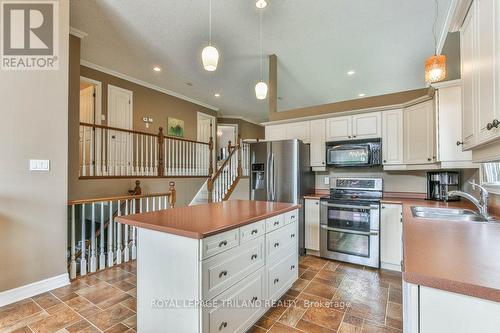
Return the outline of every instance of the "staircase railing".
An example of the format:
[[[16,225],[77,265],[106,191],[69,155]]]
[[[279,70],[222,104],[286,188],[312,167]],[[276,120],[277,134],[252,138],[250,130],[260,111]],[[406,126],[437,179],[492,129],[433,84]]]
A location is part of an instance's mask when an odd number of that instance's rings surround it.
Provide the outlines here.
[[[118,216],[154,211],[175,207],[176,197],[175,183],[170,181],[168,193],[141,194],[140,186],[136,182],[136,187],[129,195],[68,201],[69,217],[69,253],[68,262],[70,277],[72,279],[76,278],[78,274],[81,276],[137,258],[137,232],[135,227],[120,224],[113,219]]]
[[[228,147],[229,154],[225,160],[220,166],[214,175],[208,179],[207,183],[208,197],[208,202],[218,202],[228,200],[238,183],[241,177],[248,176],[249,172],[249,145],[244,143],[239,137],[238,139],[238,143],[232,146],[230,141]]]
[[[80,178],[87,178],[152,177],[208,177],[209,165],[209,158],[212,154],[213,144],[174,137],[165,136],[160,126],[158,134],[154,134],[143,132],[81,122],[79,132],[80,139],[79,158],[79,172]]]

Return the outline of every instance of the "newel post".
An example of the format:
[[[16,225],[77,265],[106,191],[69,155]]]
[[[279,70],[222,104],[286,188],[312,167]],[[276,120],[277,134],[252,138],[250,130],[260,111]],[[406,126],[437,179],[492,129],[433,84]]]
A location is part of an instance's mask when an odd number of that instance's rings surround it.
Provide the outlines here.
[[[172,208],[175,206],[176,202],[176,195],[175,182],[170,182],[169,185],[169,193],[170,191],[169,202],[170,208]]]
[[[135,183],[135,187],[133,190],[129,190],[129,194],[135,196],[140,195],[142,194],[142,190],[140,185],[140,181],[136,179]],[[138,213],[139,211],[139,203],[140,199],[135,199],[135,205],[136,209],[134,213]]]
[[[238,157],[237,155],[238,160],[237,171],[237,176],[240,177],[243,175],[242,162],[241,164],[242,158],[242,140],[240,135],[238,135],[238,142],[236,146]]]
[[[213,178],[212,180],[213,172],[213,152],[214,146],[213,137],[209,137],[209,161],[208,178],[207,183],[208,199],[208,203],[214,202],[213,201]]]
[[[163,128],[161,127],[159,128],[158,139],[158,150],[159,148],[158,155],[158,176],[164,176],[164,167],[165,163],[164,158],[165,158],[164,153],[164,148],[163,150],[164,144],[164,139]]]

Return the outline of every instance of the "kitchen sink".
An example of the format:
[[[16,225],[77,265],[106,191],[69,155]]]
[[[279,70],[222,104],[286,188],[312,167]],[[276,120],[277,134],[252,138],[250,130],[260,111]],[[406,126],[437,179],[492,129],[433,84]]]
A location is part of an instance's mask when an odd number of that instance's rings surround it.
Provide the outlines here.
[[[439,208],[429,207],[413,206],[411,208],[413,216],[418,218],[427,219],[436,219],[456,221],[484,222],[492,222],[482,216],[473,210],[456,208]]]

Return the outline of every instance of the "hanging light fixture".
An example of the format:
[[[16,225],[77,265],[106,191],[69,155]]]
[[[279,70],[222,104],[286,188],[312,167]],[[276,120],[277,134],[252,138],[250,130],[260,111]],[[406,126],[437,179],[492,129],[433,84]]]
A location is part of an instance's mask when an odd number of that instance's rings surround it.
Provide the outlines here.
[[[426,82],[430,84],[444,80],[446,77],[446,55],[437,55],[437,49],[436,26],[438,17],[439,9],[437,0],[435,0],[435,6],[436,10],[435,14],[435,18],[433,26],[433,30],[434,44],[435,50],[434,55],[428,58],[425,63],[425,78]]]
[[[217,49],[212,45],[212,0],[209,0],[209,41],[208,45],[202,51],[202,59],[203,65],[205,70],[210,71],[215,71],[217,68],[219,57],[219,53]]]
[[[262,39],[262,12],[261,10],[259,18],[259,22],[260,54],[260,78],[259,82],[255,85],[255,90],[256,98],[260,100],[266,99],[268,90],[268,86],[267,85],[263,80],[263,60]]]
[[[257,0],[256,2],[256,6],[258,9],[262,9],[266,7],[267,5],[267,1],[265,0]]]

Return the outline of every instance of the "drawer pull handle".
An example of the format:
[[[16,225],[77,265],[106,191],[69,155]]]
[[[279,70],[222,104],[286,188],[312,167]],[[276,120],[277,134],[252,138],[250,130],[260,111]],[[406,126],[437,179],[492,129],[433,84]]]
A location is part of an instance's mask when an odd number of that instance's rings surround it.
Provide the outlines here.
[[[274,284],[278,283],[279,282],[279,278],[275,278],[274,280]]]
[[[295,236],[295,234],[291,234],[291,238],[294,238]]]
[[[278,243],[275,243],[274,245],[275,249],[277,247],[279,247],[280,243],[276,242]]]
[[[222,240],[219,244],[219,247],[226,246],[227,246],[227,242],[225,239],[223,242]]]
[[[258,230],[257,229],[253,229],[251,232],[251,235],[259,233],[258,232]]]
[[[251,260],[257,259],[258,255],[257,254],[253,254],[251,257]]]
[[[227,276],[227,271],[221,271],[219,274],[219,278],[222,278],[223,276]]]
[[[292,270],[295,269],[295,265],[293,265],[289,268]]]
[[[279,221],[275,221],[274,224],[274,226],[278,226],[279,225]]]
[[[219,327],[219,331],[220,331],[225,328],[227,327],[227,322],[222,322]]]
[[[295,215],[293,215],[289,218],[291,219],[295,219],[296,218]]]
[[[258,297],[254,296],[251,301],[252,303],[258,300]]]

